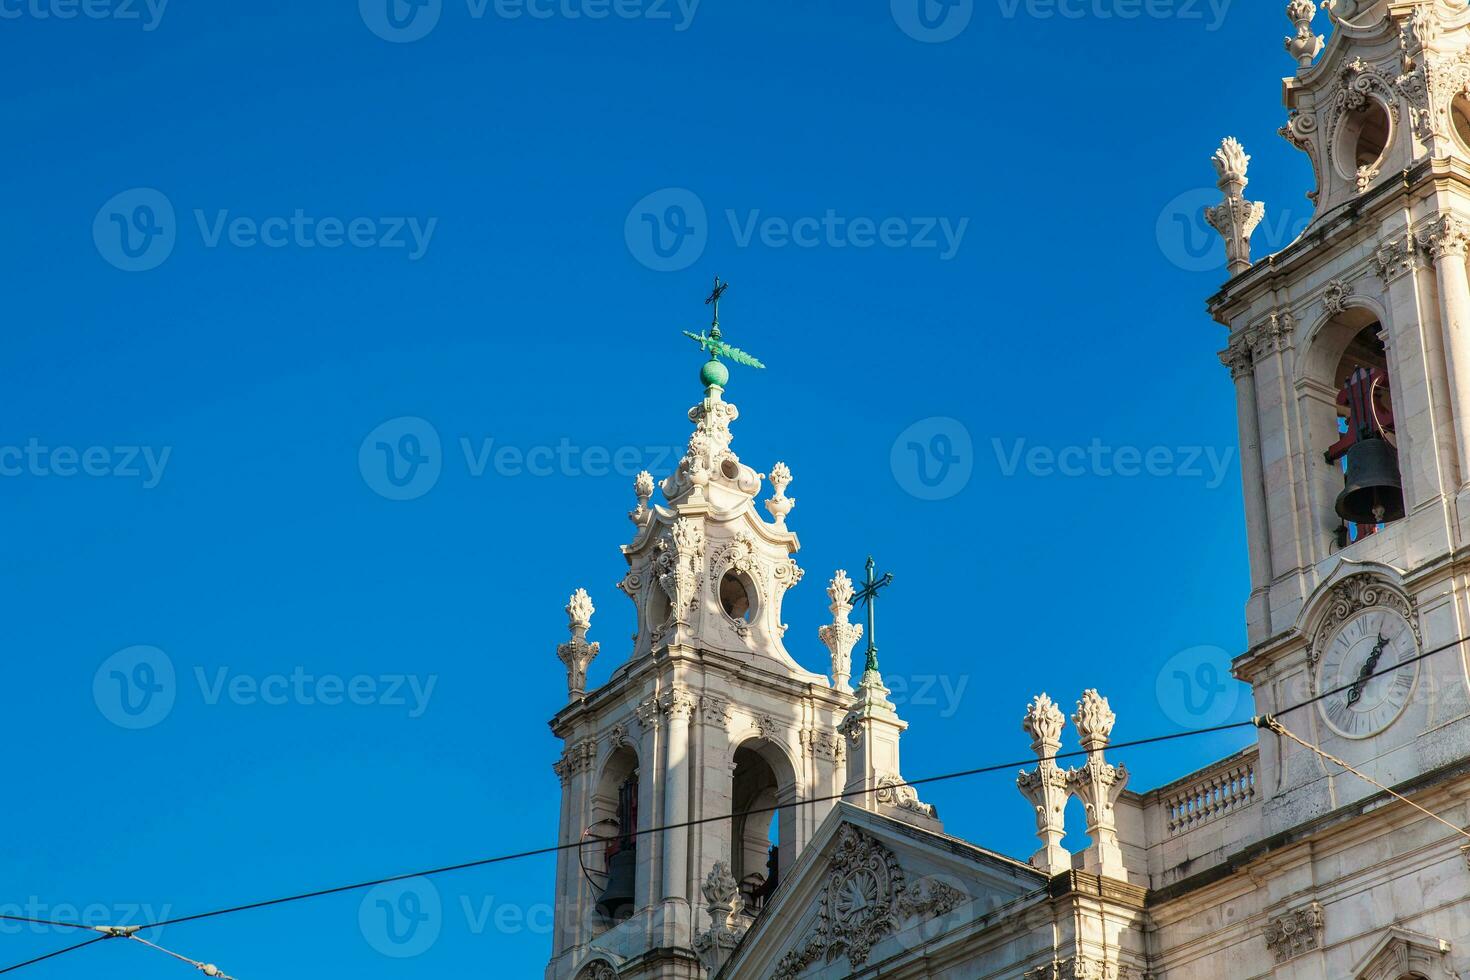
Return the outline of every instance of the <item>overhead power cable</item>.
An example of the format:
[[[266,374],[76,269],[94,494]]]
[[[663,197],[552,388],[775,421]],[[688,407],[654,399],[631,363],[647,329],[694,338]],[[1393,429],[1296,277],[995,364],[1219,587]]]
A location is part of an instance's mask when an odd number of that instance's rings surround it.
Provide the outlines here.
[[[133,932],[198,921],[356,891],[418,878],[427,878],[585,847],[588,842],[578,841],[531,849],[430,869],[404,873],[152,922],[129,928]],[[1031,757],[888,784],[883,787],[883,792],[906,787],[915,787],[1031,766],[1040,763],[1088,756],[1087,750],[1074,750],[1043,757]],[[1274,717],[1285,715],[1351,689],[1358,684],[1393,672],[1455,647],[1466,641],[1465,636],[1357,679],[1352,683],[1327,691],[1275,712]],[[1248,720],[1109,744],[1106,750],[1113,752],[1248,727],[1259,727],[1277,731],[1256,718]],[[784,807],[772,805],[628,831],[627,837],[641,837],[728,820],[734,817],[775,813]],[[861,789],[790,801],[784,806],[798,806],[837,801],[880,791],[876,789]],[[13,916],[0,916],[0,919],[84,928],[74,924],[58,923]]]

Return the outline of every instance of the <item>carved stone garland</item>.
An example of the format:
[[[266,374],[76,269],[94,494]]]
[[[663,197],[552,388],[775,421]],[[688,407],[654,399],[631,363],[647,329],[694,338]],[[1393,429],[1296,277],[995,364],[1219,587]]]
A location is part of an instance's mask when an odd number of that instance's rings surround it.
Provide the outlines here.
[[[786,953],[778,963],[770,980],[793,980],[808,966],[821,958],[830,963],[844,953],[854,968],[865,964],[874,945],[900,929],[905,919],[946,915],[969,897],[948,884],[933,880],[909,882],[894,853],[872,836],[848,824],[840,829],[824,887],[818,903],[819,914],[813,929],[799,945]]]

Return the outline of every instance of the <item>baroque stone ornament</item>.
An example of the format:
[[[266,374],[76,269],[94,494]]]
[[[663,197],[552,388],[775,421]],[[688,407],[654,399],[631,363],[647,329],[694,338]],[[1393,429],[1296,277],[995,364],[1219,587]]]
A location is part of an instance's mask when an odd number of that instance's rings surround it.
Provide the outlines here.
[[[1127,784],[1129,775],[1125,767],[1106,763],[1105,753],[1116,718],[1107,701],[1096,690],[1088,689],[1083,695],[1072,718],[1088,757],[1082,767],[1067,770],[1067,781],[1072,790],[1083,802],[1087,819],[1087,833],[1093,844],[1084,854],[1084,862],[1089,872],[1103,876],[1127,881],[1127,876],[1116,831],[1115,806]]]
[[[634,489],[638,504],[635,510],[629,512],[629,519],[641,527],[646,521],[650,513],[648,505],[654,491],[654,483],[652,475],[646,470],[638,473],[635,479]]]
[[[576,980],[617,980],[618,973],[615,967],[605,960],[598,959],[588,964],[577,974]]]
[[[1410,235],[1403,235],[1382,244],[1374,253],[1374,263],[1378,270],[1380,278],[1386,283],[1391,283],[1419,268],[1421,252]]]
[[[829,609],[832,615],[832,623],[819,628],[819,639],[828,648],[831,658],[833,688],[844,693],[851,693],[851,652],[863,633],[863,625],[850,623],[849,619],[853,606],[854,587],[846,571],[839,569],[830,582],[827,591],[831,603]]]
[[[927,818],[938,819],[937,807],[920,801],[916,790],[905,782],[899,774],[887,773],[878,776],[875,798],[879,804],[911,812]]]
[[[1133,980],[1140,975],[1131,968],[1085,956],[1074,956],[1058,960],[1046,965],[1032,969],[1023,974],[1023,980]]]
[[[1052,876],[1071,869],[1071,855],[1061,846],[1065,835],[1065,806],[1069,796],[1067,774],[1056,764],[1055,757],[1061,746],[1061,736],[1066,717],[1045,692],[1031,701],[1022,720],[1022,727],[1032,738],[1032,747],[1039,759],[1037,769],[1030,771],[1022,770],[1017,777],[1017,788],[1034,807],[1037,825],[1037,835],[1043,846],[1031,857],[1031,865]]]
[[[1297,61],[1299,70],[1309,68],[1316,57],[1323,49],[1326,39],[1321,35],[1316,35],[1311,27],[1316,11],[1314,0],[1291,0],[1287,8],[1287,16],[1295,27],[1295,35],[1285,38],[1285,48]]]
[[[1341,314],[1346,308],[1347,298],[1353,294],[1353,286],[1342,279],[1333,279],[1327,285],[1324,291],[1322,299],[1324,310],[1329,316],[1335,316]]]
[[[773,496],[764,503],[777,528],[784,528],[787,516],[796,504],[796,499],[785,496],[785,489],[791,483],[793,478],[790,470],[784,462],[777,462],[772,468],[769,478],[774,491]]]
[[[818,959],[830,963],[845,954],[853,969],[867,963],[873,946],[901,929],[908,920],[946,915],[968,899],[966,895],[949,884],[928,878],[910,883],[895,854],[876,838],[851,825],[844,825],[839,831],[823,890],[818,901],[818,917],[812,930],[779,960],[770,980],[792,980]]]
[[[710,923],[707,929],[694,937],[693,946],[702,963],[712,977],[720,970],[733,952],[745,930],[734,925],[732,920],[739,889],[728,862],[720,861],[715,863],[701,885],[701,890],[706,900]]]
[[[597,740],[593,738],[583,738],[569,744],[558,762],[554,763],[552,768],[564,786],[577,774],[592,771],[597,757]]]
[[[1402,592],[1370,573],[1365,572],[1348,576],[1331,588],[1331,603],[1316,629],[1308,654],[1310,666],[1316,667],[1324,650],[1341,625],[1365,608],[1380,606],[1392,610],[1409,623],[1417,647],[1422,649],[1423,645],[1417,614],[1416,604]]]
[[[1273,954],[1278,964],[1320,947],[1324,928],[1323,909],[1319,903],[1314,902],[1306,906],[1293,910],[1269,920],[1265,934],[1267,947]]]
[[[1441,214],[1432,219],[1426,226],[1416,233],[1416,241],[1436,260],[1446,257],[1464,257],[1470,249],[1470,229],[1463,220],[1451,214]]]
[[[654,626],[657,633],[666,632],[668,627],[689,624],[691,613],[696,605],[705,549],[704,525],[692,518],[680,518],[664,535],[657,545],[658,554],[654,561],[658,584],[671,602],[668,622]]]
[[[565,609],[568,615],[571,640],[558,646],[558,657],[566,667],[569,698],[575,699],[586,694],[586,674],[589,664],[598,654],[600,645],[596,642],[588,643],[586,639],[591,617],[595,610],[587,590],[579,588],[572,595]]]
[[[1224,194],[1224,201],[1220,205],[1205,209],[1206,220],[1220,233],[1225,242],[1228,273],[1233,276],[1251,268],[1250,249],[1250,237],[1265,215],[1264,203],[1247,201],[1242,194],[1248,183],[1246,174],[1250,160],[1241,143],[1233,137],[1227,137],[1213,154],[1212,161],[1218,176],[1217,185]]]

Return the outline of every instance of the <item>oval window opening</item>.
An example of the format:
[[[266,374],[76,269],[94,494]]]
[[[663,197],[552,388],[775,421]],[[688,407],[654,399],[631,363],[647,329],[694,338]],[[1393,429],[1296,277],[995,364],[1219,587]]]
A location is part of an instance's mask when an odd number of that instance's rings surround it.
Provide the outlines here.
[[[1388,144],[1390,123],[1388,114],[1382,105],[1375,101],[1371,101],[1362,114],[1363,118],[1357,133],[1355,149],[1355,166],[1359,168],[1371,167],[1381,159]]]
[[[1343,177],[1356,182],[1359,192],[1365,190],[1377,176],[1391,138],[1391,119],[1387,108],[1375,99],[1369,99],[1361,110],[1350,114],[1344,122],[1337,136],[1335,157],[1337,166]]]
[[[749,622],[753,619],[753,610],[752,593],[743,575],[732,569],[721,578],[719,589],[719,599],[724,612],[733,619]]]
[[[1462,95],[1455,98],[1451,106],[1451,117],[1455,133],[1464,147],[1470,150],[1470,100]]]

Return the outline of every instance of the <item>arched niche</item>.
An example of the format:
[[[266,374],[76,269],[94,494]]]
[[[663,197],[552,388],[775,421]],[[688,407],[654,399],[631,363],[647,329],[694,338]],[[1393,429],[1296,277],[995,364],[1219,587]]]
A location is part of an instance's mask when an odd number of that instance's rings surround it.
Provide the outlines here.
[[[637,858],[642,839],[635,834],[643,822],[638,810],[639,760],[633,745],[624,743],[614,750],[603,764],[592,795],[586,838],[596,843],[581,850],[581,861],[598,895],[593,910],[593,928],[600,933],[632,915],[632,896],[638,895],[642,865]],[[629,901],[620,901],[609,907],[601,907],[610,889],[621,892],[618,886],[620,879],[633,881],[633,886],[625,891]]]
[[[748,912],[755,912],[764,906],[780,883],[782,875],[793,866],[796,854],[796,817],[794,806],[797,794],[796,773],[790,760],[777,744],[762,737],[747,739],[737,747],[733,756],[731,844],[731,868]]]

